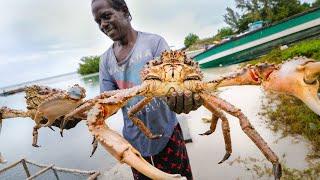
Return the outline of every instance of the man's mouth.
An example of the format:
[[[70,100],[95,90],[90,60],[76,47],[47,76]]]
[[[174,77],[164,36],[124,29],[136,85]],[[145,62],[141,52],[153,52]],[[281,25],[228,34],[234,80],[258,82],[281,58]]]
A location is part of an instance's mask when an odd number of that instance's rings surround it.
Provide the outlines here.
[[[111,26],[108,27],[104,30],[107,35],[110,35],[115,29]]]

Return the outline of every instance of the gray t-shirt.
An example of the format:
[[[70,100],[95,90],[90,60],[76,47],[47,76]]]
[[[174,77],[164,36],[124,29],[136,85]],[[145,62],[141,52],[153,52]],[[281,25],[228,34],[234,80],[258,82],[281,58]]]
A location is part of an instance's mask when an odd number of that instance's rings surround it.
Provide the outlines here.
[[[162,36],[143,32],[138,32],[136,43],[125,60],[120,63],[117,62],[112,46],[101,56],[99,71],[100,87],[100,91],[102,92],[110,90],[130,88],[137,85],[141,84],[140,76],[140,72],[145,64],[156,57],[160,56],[162,51],[169,49],[168,45]],[[155,98],[139,112],[135,115],[144,122],[146,126],[150,129],[153,134],[164,134],[161,138],[153,140],[148,139],[132,121],[128,117],[127,113],[130,108],[131,107],[139,102],[143,97],[139,96],[132,99],[127,105],[122,108],[124,119],[123,136],[144,156],[149,156],[157,154],[165,147],[171,136],[174,128],[177,124],[176,114],[170,110],[166,103],[159,99]]]

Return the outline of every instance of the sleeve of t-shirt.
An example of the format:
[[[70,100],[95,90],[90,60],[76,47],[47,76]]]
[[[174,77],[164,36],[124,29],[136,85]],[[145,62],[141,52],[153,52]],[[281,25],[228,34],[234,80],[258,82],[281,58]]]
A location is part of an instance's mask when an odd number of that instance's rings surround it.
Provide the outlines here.
[[[113,90],[117,89],[117,87],[113,79],[107,70],[106,64],[103,57],[105,56],[101,56],[99,66],[99,75],[100,93],[101,93],[105,91]]]
[[[167,43],[164,38],[161,37],[156,48],[156,50],[154,56],[155,57],[159,57],[164,50],[168,50],[170,49],[168,44]]]

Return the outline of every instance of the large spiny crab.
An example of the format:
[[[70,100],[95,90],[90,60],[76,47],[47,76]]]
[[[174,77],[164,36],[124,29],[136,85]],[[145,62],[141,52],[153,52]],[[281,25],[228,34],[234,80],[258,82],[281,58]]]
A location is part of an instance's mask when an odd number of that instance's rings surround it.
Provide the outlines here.
[[[217,88],[225,86],[242,85],[262,85],[264,89],[292,95],[302,100],[316,113],[320,115],[320,102],[317,95],[319,86],[318,77],[320,70],[320,63],[306,58],[300,57],[290,60],[280,65],[264,64],[254,65],[250,65],[230,75],[208,82],[202,82],[202,74],[197,63],[186,57],[185,53],[178,51],[167,51],[158,59],[150,61],[141,72],[142,84],[138,86],[128,89],[105,92],[94,98],[86,101],[69,113],[55,120],[54,125],[61,126],[61,131],[75,122],[86,119],[90,131],[103,146],[108,151],[117,159],[133,167],[147,176],[154,179],[180,179],[181,176],[168,174],[161,171],[152,166],[142,158],[139,152],[117,133],[109,128],[106,124],[104,120],[116,112],[127,103],[128,100],[138,95],[146,96],[140,102],[129,111],[129,116],[138,127],[150,138],[156,138],[162,135],[155,135],[134,115],[146,105],[154,97],[161,97],[168,96],[174,91],[181,91],[188,90],[199,94],[204,101],[203,105],[212,112],[212,119],[210,129],[201,135],[208,135],[214,132],[219,118],[222,120],[222,127],[227,151],[224,157],[220,163],[226,160],[231,155],[231,141],[228,120],[222,112],[223,111],[239,118],[241,127],[244,131],[263,153],[266,157],[273,165],[275,178],[279,179],[281,175],[281,167],[275,154],[266,143],[254,129],[243,113],[232,105],[212,94]],[[17,111],[7,111],[2,108],[2,117],[5,118],[27,116],[25,112]]]
[[[302,100],[315,112],[319,114],[320,105],[317,93],[319,85],[317,78],[320,71],[320,67],[318,63],[306,58],[296,58],[281,65],[266,64],[250,65],[231,75],[227,76],[208,82],[201,81],[203,77],[198,64],[187,57],[184,52],[178,51],[167,51],[162,53],[161,58],[150,61],[141,72],[142,84],[129,89],[121,90],[111,97],[99,100],[96,100],[95,104],[88,114],[88,125],[91,132],[108,151],[118,159],[136,168],[137,166],[127,159],[135,154],[141,160],[141,156],[132,146],[119,148],[114,148],[107,134],[112,131],[106,126],[104,120],[116,112],[128,102],[132,98],[136,96],[145,96],[142,100],[128,111],[128,116],[133,122],[148,138],[156,138],[162,135],[153,134],[135,114],[141,110],[146,105],[155,97],[161,97],[168,96],[175,91],[183,91],[188,90],[195,93],[198,93],[203,100],[203,104],[208,110],[212,112],[212,119],[210,129],[201,135],[208,135],[214,132],[219,118],[222,120],[222,127],[225,143],[226,153],[220,163],[228,159],[232,151],[229,125],[226,117],[223,112],[224,111],[238,118],[242,129],[246,134],[256,145],[269,161],[273,164],[273,168],[275,179],[280,179],[281,175],[281,166],[276,155],[250,123],[246,116],[237,108],[212,93],[219,87],[237,85],[258,85],[262,84],[265,89],[295,96]],[[149,177],[157,179],[165,179],[169,177],[165,176],[154,176],[156,173],[139,166],[138,170],[142,172]],[[74,112],[79,112],[92,106],[92,104],[87,104],[82,107],[77,108]]]

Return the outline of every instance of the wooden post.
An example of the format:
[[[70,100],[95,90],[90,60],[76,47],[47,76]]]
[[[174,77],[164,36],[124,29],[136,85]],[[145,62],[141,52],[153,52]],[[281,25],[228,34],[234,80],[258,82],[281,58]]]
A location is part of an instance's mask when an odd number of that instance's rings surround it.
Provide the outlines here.
[[[34,179],[45,172],[51,169],[53,169],[51,168],[55,165],[53,164],[49,166],[38,172],[34,175],[28,178],[27,179],[27,180],[31,180]]]
[[[101,173],[97,172],[95,173],[88,178],[88,180],[96,180],[97,178],[100,174]]]
[[[31,176],[26,163],[25,159],[22,159],[21,161],[24,169],[26,173],[28,179],[30,176]]]

